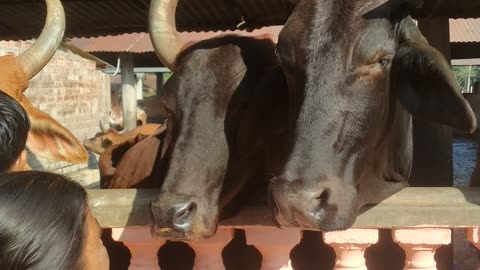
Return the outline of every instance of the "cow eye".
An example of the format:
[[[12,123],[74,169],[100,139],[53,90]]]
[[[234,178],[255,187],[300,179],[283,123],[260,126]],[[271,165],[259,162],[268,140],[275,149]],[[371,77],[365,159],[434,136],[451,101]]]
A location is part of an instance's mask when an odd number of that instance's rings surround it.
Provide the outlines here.
[[[379,64],[382,69],[383,69],[387,67],[390,63],[391,60],[388,58],[381,58],[378,62],[378,66]]]
[[[102,146],[106,148],[112,145],[113,144],[111,140],[107,139],[106,139],[102,141]]]

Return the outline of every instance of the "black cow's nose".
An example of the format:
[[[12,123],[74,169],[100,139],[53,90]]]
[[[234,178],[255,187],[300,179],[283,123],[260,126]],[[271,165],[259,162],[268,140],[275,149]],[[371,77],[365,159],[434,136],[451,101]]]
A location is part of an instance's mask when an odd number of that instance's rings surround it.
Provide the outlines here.
[[[317,196],[315,198],[320,207],[324,207],[328,204],[330,197],[331,192],[330,189],[324,189],[324,190],[317,194]]]
[[[172,225],[177,229],[184,230],[189,227],[191,226],[192,219],[195,211],[196,211],[196,204],[191,202],[190,203],[178,204],[174,206],[170,209],[170,213],[172,213]]]

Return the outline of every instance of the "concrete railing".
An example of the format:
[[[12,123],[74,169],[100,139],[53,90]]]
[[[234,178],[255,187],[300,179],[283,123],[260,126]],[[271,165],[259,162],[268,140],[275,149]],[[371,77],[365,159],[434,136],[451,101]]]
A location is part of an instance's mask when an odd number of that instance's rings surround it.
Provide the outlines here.
[[[451,228],[464,228],[468,238],[476,247],[480,249],[480,189],[430,188],[406,188],[379,204],[363,209],[352,229],[345,231],[323,233],[323,240],[335,250],[336,256],[335,270],[366,269],[364,254],[367,248],[378,241],[378,230],[384,228],[392,229],[393,240],[405,251],[405,270],[424,269],[437,269],[434,257],[437,248],[451,243]],[[300,241],[302,233],[299,229],[278,229],[272,224],[270,210],[265,203],[258,203],[242,210],[237,216],[223,221],[216,235],[211,239],[187,242],[195,252],[195,260],[194,269],[224,269],[222,258],[222,250],[232,240],[234,228],[240,228],[245,230],[247,244],[255,246],[262,255],[262,269],[291,269],[290,252]],[[150,235],[148,205],[156,192],[152,190],[89,190],[90,202],[94,215],[103,228],[112,228],[112,235],[115,240],[123,242],[131,253],[130,269],[159,269],[157,255],[159,248],[167,242],[162,239],[153,239]]]

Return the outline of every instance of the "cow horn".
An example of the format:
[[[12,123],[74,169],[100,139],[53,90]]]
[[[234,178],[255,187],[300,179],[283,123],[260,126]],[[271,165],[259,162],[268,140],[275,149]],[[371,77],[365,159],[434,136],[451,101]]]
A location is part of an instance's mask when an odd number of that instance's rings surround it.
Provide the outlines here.
[[[25,73],[29,79],[33,78],[48,62],[53,56],[62,41],[65,29],[65,16],[63,7],[60,0],[46,0],[47,10],[47,15],[46,22],[41,34],[31,47],[17,57]]]
[[[180,38],[177,31],[175,21],[175,13],[178,1],[179,0],[152,0],[149,12],[149,31],[155,51],[161,62],[167,67],[173,71],[175,69],[176,59],[185,44]]]

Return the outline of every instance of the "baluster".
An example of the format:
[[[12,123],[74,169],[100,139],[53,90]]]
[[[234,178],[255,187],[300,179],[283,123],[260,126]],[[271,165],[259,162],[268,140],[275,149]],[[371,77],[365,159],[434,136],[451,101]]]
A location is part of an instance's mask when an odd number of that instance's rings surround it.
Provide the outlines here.
[[[131,256],[129,270],[151,270],[160,269],[157,256],[159,248],[165,244],[166,240],[153,238],[150,233],[150,228],[146,227],[131,227],[127,228],[112,228],[112,237],[114,240],[123,242],[126,247],[130,250]]]
[[[188,242],[189,246],[195,251],[195,261],[193,269],[196,270],[224,270],[225,268],[223,264],[222,252],[224,248],[233,238],[234,233],[234,229],[230,228],[226,228],[224,229],[219,229],[213,237],[208,239]]]
[[[291,264],[290,255],[291,250],[300,242],[301,236],[301,231],[298,229],[279,229],[275,227],[252,227],[248,228],[245,228],[247,245],[254,245],[259,250],[262,255],[262,263],[261,270],[289,270],[293,269]]]
[[[336,262],[334,270],[367,270],[364,254],[366,249],[371,245],[378,242],[378,230],[370,229],[350,229],[345,231],[327,232],[323,233],[324,242],[329,245],[335,250],[336,256]]]
[[[442,245],[450,244],[451,240],[451,229],[400,229],[396,230],[393,230],[393,239],[405,250],[406,258],[404,270],[436,270],[436,263],[434,257],[436,250]]]
[[[477,227],[473,228],[467,228],[466,231],[466,235],[468,240],[478,249],[480,249],[480,227]]]

